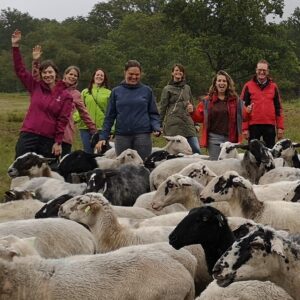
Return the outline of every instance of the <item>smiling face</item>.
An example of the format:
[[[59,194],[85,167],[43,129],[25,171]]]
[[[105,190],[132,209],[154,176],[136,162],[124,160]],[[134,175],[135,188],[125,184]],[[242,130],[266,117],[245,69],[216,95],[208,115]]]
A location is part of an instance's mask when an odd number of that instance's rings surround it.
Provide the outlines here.
[[[172,77],[175,82],[179,82],[179,81],[183,80],[184,76],[184,74],[183,70],[182,70],[177,66],[175,66],[172,72]]]
[[[228,83],[226,77],[223,75],[218,75],[216,79],[216,83],[215,84],[218,94],[223,95],[224,95],[227,89],[228,85]]]
[[[68,86],[72,86],[77,84],[78,79],[79,75],[78,73],[75,69],[70,69],[65,75],[64,77],[64,81]]]
[[[101,70],[97,70],[94,76],[94,83],[99,86],[102,86],[103,82],[104,82],[105,76],[104,72]]]
[[[134,85],[138,84],[141,78],[141,70],[137,67],[129,67],[125,72],[125,82],[130,85]]]
[[[264,63],[258,63],[256,69],[256,73],[257,79],[261,82],[263,82],[267,80],[267,77],[269,73],[268,64]]]
[[[42,79],[50,88],[54,86],[55,84],[56,77],[56,73],[53,67],[49,66],[41,71],[41,77]]]

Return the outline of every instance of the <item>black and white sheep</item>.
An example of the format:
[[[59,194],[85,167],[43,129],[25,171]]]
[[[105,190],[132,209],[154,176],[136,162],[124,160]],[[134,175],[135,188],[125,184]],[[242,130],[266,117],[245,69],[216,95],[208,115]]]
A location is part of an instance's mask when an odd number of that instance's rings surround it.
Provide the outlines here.
[[[282,288],[291,296],[296,300],[300,300],[300,276],[299,272],[300,264],[300,246],[285,238],[270,227],[261,227],[256,230],[251,232],[246,236],[235,242],[223,255],[218,261],[214,267],[213,271],[213,275],[219,285],[225,287],[233,282],[249,280],[260,280],[262,281],[269,280]]]
[[[206,187],[201,191],[201,200],[205,203],[224,201],[228,202],[230,206],[231,216],[238,216],[253,220],[258,223],[264,224],[268,224],[277,229],[289,230],[291,233],[300,232],[300,221],[299,217],[300,211],[300,205],[297,203],[282,201],[259,201],[254,191],[251,183],[247,180],[233,171],[229,171],[217,177],[210,181]]]

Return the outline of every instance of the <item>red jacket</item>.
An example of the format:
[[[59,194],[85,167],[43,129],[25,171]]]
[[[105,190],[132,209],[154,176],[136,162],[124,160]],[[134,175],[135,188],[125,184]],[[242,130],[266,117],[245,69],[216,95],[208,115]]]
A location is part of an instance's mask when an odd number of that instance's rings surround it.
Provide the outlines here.
[[[227,102],[228,106],[229,118],[229,125],[228,140],[234,143],[242,141],[242,118],[243,102],[238,99],[234,97],[230,97]],[[203,123],[203,127],[200,142],[201,147],[208,147],[208,126],[209,122],[208,118],[209,116],[209,112],[214,104],[218,99],[217,95],[213,95],[212,98],[206,97],[198,105],[195,111],[191,115],[194,122]]]
[[[32,74],[26,70],[20,53],[19,47],[12,47],[14,67],[16,74],[30,94],[30,104],[21,129],[22,132],[29,132],[51,138],[53,138],[59,145],[62,141],[65,128],[69,120],[72,108],[73,98],[67,90],[65,84],[61,81],[57,82],[53,90],[50,90],[48,86],[42,81],[38,81],[34,80]]]
[[[270,78],[261,88],[255,77],[253,79],[247,82],[243,88],[241,95],[241,98],[244,102],[246,107],[247,106],[253,103],[252,113],[248,113],[244,110],[244,115],[243,130],[248,130],[250,125],[261,124],[268,124],[276,126],[276,128],[284,129],[284,119],[283,115],[281,102],[279,92],[277,86]]]

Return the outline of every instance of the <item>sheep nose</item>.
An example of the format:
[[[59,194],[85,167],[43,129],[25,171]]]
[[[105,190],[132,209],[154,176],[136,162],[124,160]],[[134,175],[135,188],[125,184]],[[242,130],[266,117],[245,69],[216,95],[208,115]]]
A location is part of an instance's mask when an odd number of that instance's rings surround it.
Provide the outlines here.
[[[15,177],[18,176],[18,172],[16,168],[9,168],[7,173],[9,173],[7,174],[11,177]]]
[[[218,265],[215,265],[212,271],[213,276],[216,280],[217,279],[221,277],[220,275],[223,269],[220,264],[216,264]]]
[[[208,203],[215,202],[214,199],[210,197],[205,197],[207,198],[203,197],[200,197],[200,200],[204,203]]]

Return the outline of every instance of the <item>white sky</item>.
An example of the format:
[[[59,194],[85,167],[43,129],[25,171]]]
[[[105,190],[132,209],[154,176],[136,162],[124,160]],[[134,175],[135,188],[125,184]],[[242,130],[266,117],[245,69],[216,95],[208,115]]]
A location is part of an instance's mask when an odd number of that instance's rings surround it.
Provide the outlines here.
[[[98,0],[0,0],[0,10],[10,8],[14,8],[24,13],[28,12],[30,16],[41,19],[42,18],[55,19],[59,21],[62,21],[69,17],[83,16],[86,17],[96,3],[105,2]],[[292,13],[296,7],[300,7],[300,0],[285,0],[285,11],[283,17],[285,19]]]

